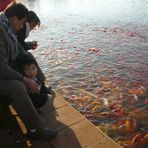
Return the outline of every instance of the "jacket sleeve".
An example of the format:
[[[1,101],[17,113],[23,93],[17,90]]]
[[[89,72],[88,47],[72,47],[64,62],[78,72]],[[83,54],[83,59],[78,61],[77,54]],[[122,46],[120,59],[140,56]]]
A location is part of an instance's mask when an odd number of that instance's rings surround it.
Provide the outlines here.
[[[25,50],[27,51],[32,49],[32,42],[26,41],[28,42],[24,42],[23,45]]]
[[[2,29],[0,27],[0,79],[15,80],[19,80],[21,81],[24,77],[23,75],[18,72],[14,70],[8,65],[8,62],[7,53],[8,55],[7,50],[8,43],[7,40],[6,35]]]
[[[25,37],[26,35],[25,31],[26,33],[26,25],[24,25],[24,27],[18,31],[17,36],[19,42],[23,47],[25,51],[27,51],[31,49],[32,49],[32,42],[25,42]]]

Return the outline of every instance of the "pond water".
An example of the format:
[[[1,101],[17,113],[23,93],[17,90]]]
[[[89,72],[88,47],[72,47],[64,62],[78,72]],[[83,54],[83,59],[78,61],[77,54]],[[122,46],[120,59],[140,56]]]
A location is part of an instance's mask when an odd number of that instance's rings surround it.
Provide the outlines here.
[[[32,51],[45,74],[47,78],[47,83],[57,90],[64,90],[63,95],[67,101],[99,128],[105,132],[122,146],[127,147],[132,146],[137,148],[147,146],[148,136],[148,84],[148,4],[148,0],[64,0],[22,0],[26,5],[37,13],[41,20],[41,27],[37,30],[32,31],[28,40],[37,40],[39,43],[39,47],[34,51]],[[79,91],[85,89],[83,97],[78,95]],[[135,140],[140,139],[138,142]]]

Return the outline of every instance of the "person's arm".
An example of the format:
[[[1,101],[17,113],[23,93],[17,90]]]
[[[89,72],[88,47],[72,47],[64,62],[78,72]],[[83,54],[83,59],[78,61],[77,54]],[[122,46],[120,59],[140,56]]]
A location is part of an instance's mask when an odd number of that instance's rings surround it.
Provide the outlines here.
[[[19,81],[23,80],[24,76],[18,72],[14,70],[8,65],[8,61],[7,54],[8,54],[7,52],[8,48],[7,50],[7,45],[8,43],[7,42],[6,35],[2,29],[0,27],[0,79],[16,80],[21,80]]]
[[[17,34],[17,37],[19,42],[23,47],[25,51],[31,50],[32,48],[32,50],[36,49],[38,45],[37,41],[25,41],[26,33],[26,24],[25,24],[22,29],[21,28]]]
[[[32,50],[30,49],[35,50],[36,49],[38,45],[37,41],[30,41],[32,42],[26,41],[28,42],[24,42],[24,47],[26,51],[28,50]]]
[[[36,93],[40,91],[39,88],[39,84],[34,80],[30,79],[26,77],[24,77],[22,81],[26,86],[26,87],[28,90],[29,91],[32,93]]]
[[[8,65],[7,52],[7,43],[8,45],[7,41],[6,36],[2,29],[0,27],[0,79],[11,80],[17,80],[21,81],[25,84],[27,89],[32,93],[35,93],[39,91],[38,88],[38,83],[37,85],[36,81],[33,80],[25,77],[21,74],[18,72],[14,70]]]

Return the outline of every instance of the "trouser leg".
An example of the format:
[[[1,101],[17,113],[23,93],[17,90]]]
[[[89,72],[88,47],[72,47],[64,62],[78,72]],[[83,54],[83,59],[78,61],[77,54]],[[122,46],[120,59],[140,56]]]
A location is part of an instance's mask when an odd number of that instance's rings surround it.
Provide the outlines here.
[[[0,80],[0,95],[9,96],[13,97],[12,98],[12,102],[11,103],[24,123],[27,129],[40,128],[44,126],[44,121],[41,117],[37,112],[33,105],[31,100],[28,94],[24,84],[22,82],[15,80]]]

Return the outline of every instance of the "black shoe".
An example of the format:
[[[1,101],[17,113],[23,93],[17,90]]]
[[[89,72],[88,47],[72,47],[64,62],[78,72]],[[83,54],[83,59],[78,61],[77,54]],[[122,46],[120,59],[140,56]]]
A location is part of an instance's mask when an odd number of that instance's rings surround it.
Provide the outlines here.
[[[57,131],[49,128],[41,128],[43,129],[38,129],[34,132],[32,132],[28,131],[27,135],[31,138],[38,139],[49,140],[53,138],[57,135]]]

